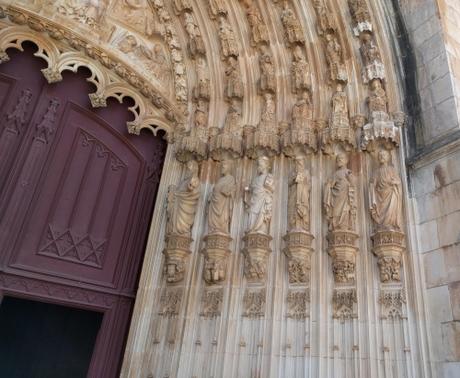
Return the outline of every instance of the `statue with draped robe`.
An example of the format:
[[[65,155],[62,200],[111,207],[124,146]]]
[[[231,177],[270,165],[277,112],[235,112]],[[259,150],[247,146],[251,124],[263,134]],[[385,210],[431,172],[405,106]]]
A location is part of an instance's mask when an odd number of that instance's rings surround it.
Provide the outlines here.
[[[310,201],[311,179],[310,172],[305,167],[305,158],[301,156],[295,158],[295,169],[289,180],[288,205],[288,223],[290,232],[305,231],[309,231],[310,227]]]

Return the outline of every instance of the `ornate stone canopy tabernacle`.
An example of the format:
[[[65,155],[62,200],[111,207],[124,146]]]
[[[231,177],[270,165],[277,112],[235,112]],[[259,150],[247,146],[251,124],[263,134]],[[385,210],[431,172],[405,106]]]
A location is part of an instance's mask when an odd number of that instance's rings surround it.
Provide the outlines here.
[[[414,246],[409,225],[402,133],[405,121],[403,96],[388,24],[384,22],[384,1],[346,0],[60,0],[0,1],[0,61],[7,62],[11,49],[21,50],[24,42],[32,42],[37,48],[35,55],[47,63],[42,72],[49,84],[62,80],[62,72],[87,67],[91,73],[87,80],[95,86],[89,97],[93,107],[105,107],[108,97],[128,102],[133,118],[127,123],[128,132],[138,134],[144,129],[164,132],[169,143],[122,368],[121,377],[430,377],[425,349],[427,338],[418,315],[420,278],[413,261]]]

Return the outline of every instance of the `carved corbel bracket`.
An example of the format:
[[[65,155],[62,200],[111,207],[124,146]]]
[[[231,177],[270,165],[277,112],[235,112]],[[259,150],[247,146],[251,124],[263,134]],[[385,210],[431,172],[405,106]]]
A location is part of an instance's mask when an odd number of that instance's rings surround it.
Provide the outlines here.
[[[335,283],[349,284],[355,282],[355,277],[356,255],[358,252],[358,247],[356,246],[359,235],[351,231],[331,231],[328,235],[327,239],[329,244],[328,248],[328,252],[332,259],[332,267]]]
[[[259,233],[248,233],[244,236],[243,240],[245,244],[244,248],[242,252],[245,256],[244,269],[244,273],[249,282],[263,282],[266,277],[268,258],[271,252],[270,243],[272,239],[271,236]]]
[[[294,157],[300,155],[306,155],[317,152],[318,146],[318,141],[313,120],[306,120],[305,125],[301,125],[304,127],[296,127],[292,124],[282,128],[284,130],[281,135],[281,147],[284,154],[289,157]]]
[[[288,264],[289,284],[308,284],[310,280],[311,260],[311,253],[313,252],[312,243],[314,236],[306,232],[291,232],[285,235],[283,239],[285,240],[286,246],[283,251],[288,259]]]
[[[166,237],[166,246],[163,252],[165,259],[164,273],[168,283],[176,283],[182,281],[185,276],[187,260],[188,256],[191,254],[190,247],[193,240],[192,237],[174,234],[171,234]]]
[[[271,157],[277,155],[279,152],[279,136],[277,130],[276,124],[274,124],[272,128],[274,130],[268,130],[264,127],[245,126],[243,131],[244,139],[245,152],[248,157],[255,159],[261,156],[266,156]]]
[[[210,234],[204,237],[206,245],[202,252],[205,258],[205,262],[203,274],[203,278],[207,284],[216,284],[225,281],[226,277],[228,256],[229,256],[231,252],[229,247],[232,239],[229,235],[219,234]]]
[[[401,281],[400,272],[402,264],[402,256],[405,251],[404,233],[397,231],[379,231],[372,235],[373,245],[373,253],[377,256],[381,282],[384,283],[399,282]]]

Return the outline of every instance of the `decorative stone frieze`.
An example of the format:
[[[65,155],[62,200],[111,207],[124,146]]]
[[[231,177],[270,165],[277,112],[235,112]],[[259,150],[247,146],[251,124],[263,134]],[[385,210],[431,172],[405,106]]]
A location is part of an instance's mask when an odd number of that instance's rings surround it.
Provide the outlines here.
[[[181,303],[183,295],[183,288],[165,288],[162,293],[160,299],[160,310],[158,314],[163,317],[171,318],[177,316],[179,313]]]
[[[243,299],[243,311],[242,316],[249,318],[259,318],[265,316],[266,294],[266,289],[246,289]]]
[[[333,316],[334,318],[343,320],[357,317],[357,294],[355,289],[335,289],[333,295]]]
[[[208,289],[204,291],[202,296],[200,316],[207,318],[213,318],[217,317],[221,315],[221,310],[223,299],[223,288],[215,290],[216,289]]]
[[[309,317],[310,291],[308,289],[306,290],[289,290],[287,297],[287,310],[286,317],[301,320]]]

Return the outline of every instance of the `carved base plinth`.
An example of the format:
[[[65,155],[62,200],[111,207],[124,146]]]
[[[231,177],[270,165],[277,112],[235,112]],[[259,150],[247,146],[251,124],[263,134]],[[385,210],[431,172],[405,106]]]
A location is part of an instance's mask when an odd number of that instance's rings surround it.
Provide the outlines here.
[[[401,282],[400,273],[402,262],[402,256],[405,251],[404,234],[397,231],[378,231],[372,236],[373,242],[373,251],[378,259],[378,264],[380,271],[380,278],[382,283]]]
[[[245,257],[244,268],[244,273],[249,282],[261,282],[265,280],[267,267],[268,257],[271,252],[270,244],[272,237],[268,235],[254,233],[252,234],[246,234],[243,240],[245,244],[243,251],[242,251]]]
[[[199,137],[195,136],[185,136],[177,139],[175,144],[176,152],[176,158],[181,162],[186,162],[190,160],[196,160],[200,161],[206,159],[207,155],[207,141]]]
[[[168,235],[166,238],[166,247],[163,251],[166,260],[165,261],[164,273],[168,283],[176,283],[182,281],[185,275],[187,258],[190,253],[190,246],[193,240],[189,236],[175,235]]]
[[[312,125],[311,124],[309,128],[306,124],[304,129],[294,128],[290,129],[283,133],[281,140],[281,144],[283,152],[288,156],[293,157],[303,153],[309,153],[317,151],[317,138]]]
[[[355,233],[350,231],[333,231],[328,234],[328,240],[329,244],[328,253],[333,258],[332,267],[335,283],[355,283],[355,275],[356,255],[358,251],[358,247],[355,245],[359,236]]]
[[[251,126],[246,126],[244,129],[244,141],[246,153],[248,157],[255,159],[261,156],[273,156],[279,153],[279,137],[277,131],[266,131],[263,129],[261,130]]]
[[[216,284],[225,280],[226,279],[227,263],[227,259],[230,252],[229,246],[232,240],[230,236],[222,234],[212,234],[206,236],[204,239],[206,246],[202,252],[205,257],[205,264],[203,274],[203,279],[209,284]]]
[[[306,232],[291,232],[284,236],[284,239],[286,243],[286,247],[283,251],[288,258],[288,262],[289,284],[305,284],[309,283],[311,266],[311,254],[314,250],[311,246],[314,236]]]
[[[400,131],[393,121],[389,121],[387,116],[387,120],[381,119],[384,117],[379,117],[373,120],[373,122],[365,125],[362,130],[361,145],[361,149],[371,151],[375,148],[375,144],[379,142],[388,143],[390,147],[395,147],[399,146],[400,142]]]
[[[215,160],[235,159],[241,157],[243,152],[242,140],[241,136],[230,133],[223,133],[212,136],[211,135],[209,147],[211,157]]]
[[[385,71],[385,67],[383,63],[376,61],[371,64],[365,67],[363,70],[362,74],[364,83],[366,84],[370,82],[375,79],[377,79],[384,80],[386,75]]]

